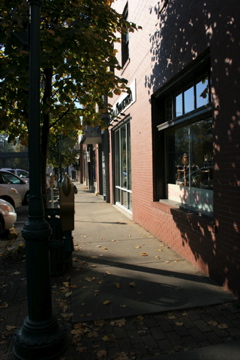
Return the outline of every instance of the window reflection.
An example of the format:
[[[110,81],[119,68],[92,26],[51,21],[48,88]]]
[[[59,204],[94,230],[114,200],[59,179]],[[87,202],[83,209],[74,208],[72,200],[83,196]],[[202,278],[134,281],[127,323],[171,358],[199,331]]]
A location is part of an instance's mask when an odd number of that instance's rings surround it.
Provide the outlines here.
[[[198,108],[202,106],[207,105],[209,101],[209,84],[208,77],[206,76],[200,81],[196,84],[196,107]]]
[[[210,103],[210,95],[208,74],[205,74],[199,81],[199,79],[195,82],[191,84],[188,84],[188,87],[185,91],[184,89],[179,92],[172,97],[167,98],[165,102],[165,121],[169,121],[173,118],[178,117],[193,111],[197,109]],[[172,108],[172,104],[174,104],[174,114]]]
[[[193,86],[191,87],[185,91],[184,92],[184,112],[185,114],[194,110],[194,88]]]
[[[114,132],[115,148],[115,157],[114,155],[115,163],[115,202],[125,207],[130,210],[132,206],[131,203],[131,197],[130,195],[132,186],[131,169],[131,155],[130,132],[130,121],[122,126]]]
[[[194,124],[177,129],[168,131],[167,135],[168,159],[168,183],[186,186],[208,189],[213,189],[212,154],[212,120],[204,120]]]
[[[183,104],[182,99],[183,101],[182,93],[180,93],[180,94],[176,96],[175,101],[175,116],[177,117],[183,115]]]

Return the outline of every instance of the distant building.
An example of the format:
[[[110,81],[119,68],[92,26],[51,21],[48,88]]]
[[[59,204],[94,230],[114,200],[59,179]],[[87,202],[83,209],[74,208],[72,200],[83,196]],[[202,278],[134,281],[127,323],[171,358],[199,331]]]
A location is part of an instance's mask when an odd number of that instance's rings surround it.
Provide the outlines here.
[[[132,93],[112,97],[113,116],[110,120],[108,132],[100,134],[101,141],[96,141],[84,146],[94,153],[95,189],[109,202],[116,205],[135,221],[218,282],[236,295],[240,296],[240,213],[239,209],[240,199],[240,64],[239,60],[240,40],[240,7],[237,1],[229,3],[222,0],[191,1],[187,0],[135,1],[119,0],[113,3],[117,11],[130,21],[142,26],[142,30],[131,33],[120,34],[121,41],[117,48],[122,70],[117,75],[127,79]],[[85,155],[87,160],[87,149]]]

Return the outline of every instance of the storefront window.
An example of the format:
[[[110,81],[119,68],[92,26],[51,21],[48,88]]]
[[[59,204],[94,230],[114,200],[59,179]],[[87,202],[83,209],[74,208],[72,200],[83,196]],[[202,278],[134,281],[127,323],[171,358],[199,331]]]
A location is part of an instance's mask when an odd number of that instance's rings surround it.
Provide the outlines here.
[[[158,172],[159,165],[156,164],[156,174],[159,174],[155,182],[156,186],[156,194],[159,193],[159,200],[167,199],[176,203],[179,203],[181,207],[185,207],[209,215],[213,214],[213,147],[210,87],[210,74],[206,70],[202,74],[197,72],[198,76],[194,77],[195,72],[190,80],[184,82],[184,75],[179,82],[180,86],[175,83],[171,94],[171,89],[169,86],[165,97],[164,92],[159,99],[159,107],[163,116],[157,127],[161,133],[160,137],[163,141],[159,145],[165,154],[165,166],[160,165],[162,170]]]
[[[212,119],[200,121],[177,129],[172,129],[166,132],[167,156],[168,156],[167,165],[167,189],[168,199],[197,209],[210,214],[213,210],[213,180],[212,157]]]
[[[130,131],[130,122],[127,122],[114,132],[115,152],[115,199],[115,203],[126,208],[129,210],[132,210],[132,197],[131,190],[132,186],[131,169],[131,154]]]

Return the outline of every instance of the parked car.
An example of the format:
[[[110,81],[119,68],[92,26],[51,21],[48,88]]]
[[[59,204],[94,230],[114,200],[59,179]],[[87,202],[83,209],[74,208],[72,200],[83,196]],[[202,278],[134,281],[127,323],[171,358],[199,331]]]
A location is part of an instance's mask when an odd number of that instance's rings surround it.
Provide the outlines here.
[[[6,231],[4,230],[8,230],[13,226],[17,219],[17,215],[13,206],[8,202],[2,199],[0,199],[0,235],[1,235]]]
[[[2,199],[10,203],[14,208],[18,208],[21,207],[22,203],[22,197],[17,190],[13,187],[6,184],[0,184],[0,199]]]
[[[28,203],[29,189],[29,183],[23,180],[19,177],[7,171],[4,171],[0,170],[0,184],[5,184],[16,189],[20,194],[22,197],[22,202],[23,204],[27,204]]]
[[[6,171],[10,172],[19,177],[23,180],[26,180],[24,181],[29,182],[29,172],[25,170],[21,169],[5,168],[1,168],[0,170],[5,171]]]

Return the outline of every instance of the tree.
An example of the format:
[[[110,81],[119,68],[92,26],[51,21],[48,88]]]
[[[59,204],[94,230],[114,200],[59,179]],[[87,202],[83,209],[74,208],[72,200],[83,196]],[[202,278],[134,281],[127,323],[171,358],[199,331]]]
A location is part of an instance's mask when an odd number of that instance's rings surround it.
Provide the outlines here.
[[[136,25],[127,21],[111,7],[113,0],[44,0],[41,9],[41,119],[42,135],[41,139],[42,159],[42,172],[44,177],[47,158],[47,151],[50,131],[54,136],[67,136],[70,129],[80,129],[83,124],[99,125],[106,126],[102,115],[109,112],[110,108],[104,101],[103,95],[111,97],[113,93],[119,94],[126,89],[126,80],[115,75],[113,70],[120,68],[113,45],[121,39],[116,35],[124,31],[133,31],[137,29]],[[26,0],[0,0],[1,7],[0,24],[0,57],[1,61],[0,72],[0,129],[8,132],[10,140],[19,135],[23,144],[27,144],[29,83],[28,74],[29,55],[27,38],[28,20],[28,5]],[[79,122],[81,117],[84,122]]]

